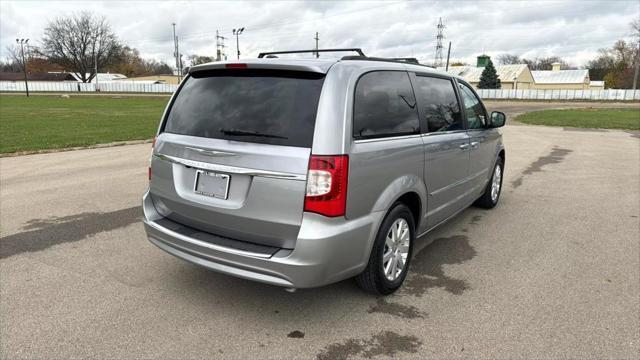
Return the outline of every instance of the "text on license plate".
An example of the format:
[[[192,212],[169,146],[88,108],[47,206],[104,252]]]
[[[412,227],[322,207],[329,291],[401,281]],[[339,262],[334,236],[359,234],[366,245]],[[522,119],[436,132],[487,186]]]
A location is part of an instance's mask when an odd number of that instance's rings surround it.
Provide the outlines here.
[[[194,192],[200,194],[223,199],[227,199],[228,195],[229,181],[230,177],[229,175],[205,171],[201,170],[197,170],[196,175]]]

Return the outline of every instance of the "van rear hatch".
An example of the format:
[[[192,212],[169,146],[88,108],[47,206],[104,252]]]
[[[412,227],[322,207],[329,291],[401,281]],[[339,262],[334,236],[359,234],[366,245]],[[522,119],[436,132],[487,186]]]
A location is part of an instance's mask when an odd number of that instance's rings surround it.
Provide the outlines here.
[[[225,238],[281,248],[293,248],[299,231],[303,213],[307,172],[319,99],[325,74],[315,72],[269,69],[222,69],[196,71],[186,79],[170,105],[156,141],[151,167],[150,195],[158,212],[172,221]]]

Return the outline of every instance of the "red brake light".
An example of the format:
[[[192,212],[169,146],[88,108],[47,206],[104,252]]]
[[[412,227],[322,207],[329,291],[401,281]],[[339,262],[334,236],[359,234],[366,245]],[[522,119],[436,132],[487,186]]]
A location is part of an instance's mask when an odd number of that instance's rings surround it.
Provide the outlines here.
[[[230,63],[225,65],[225,68],[234,68],[236,69],[243,68],[241,69],[248,68],[248,67],[246,63]]]
[[[310,159],[307,180],[307,187],[304,206],[305,211],[317,213],[325,216],[332,217],[344,216],[346,211],[347,184],[348,174],[348,155],[320,156],[316,155],[312,155]]]

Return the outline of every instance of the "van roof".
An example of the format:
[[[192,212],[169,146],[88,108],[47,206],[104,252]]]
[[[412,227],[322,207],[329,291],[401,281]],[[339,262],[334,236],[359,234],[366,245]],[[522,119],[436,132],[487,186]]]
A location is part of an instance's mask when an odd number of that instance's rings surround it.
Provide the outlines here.
[[[321,58],[311,59],[289,58],[258,58],[213,62],[194,66],[189,69],[190,73],[194,72],[217,69],[230,68],[237,68],[237,64],[246,65],[247,68],[302,71],[321,73],[327,73],[330,67],[338,63],[348,63],[352,65],[370,68],[379,66],[382,69],[398,69],[426,73],[431,73],[460,78],[452,74],[426,66],[399,61],[387,60],[380,58],[352,57],[346,57],[345,59],[339,58]]]

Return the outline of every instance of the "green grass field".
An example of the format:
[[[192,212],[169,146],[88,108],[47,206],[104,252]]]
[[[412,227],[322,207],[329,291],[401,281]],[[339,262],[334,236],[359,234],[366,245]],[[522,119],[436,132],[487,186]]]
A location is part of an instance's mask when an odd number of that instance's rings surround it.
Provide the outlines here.
[[[0,95],[0,153],[6,153],[85,146],[118,141],[149,139],[153,137],[165,106],[169,98],[163,97],[78,96],[65,98],[58,96],[22,96]]]
[[[526,124],[556,126],[586,128],[619,129],[632,130],[640,130],[640,111],[636,109],[600,109],[591,108],[587,109],[546,110],[544,110],[527,113],[518,116],[515,120]]]

